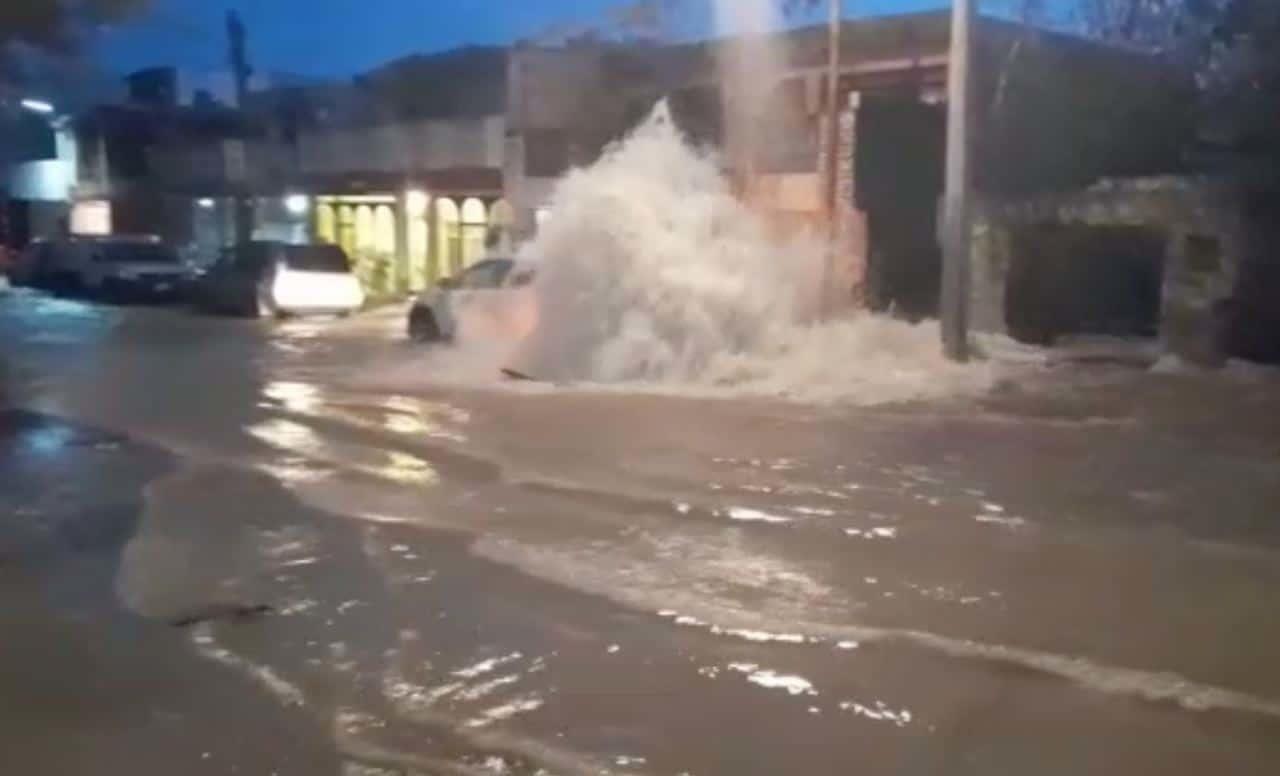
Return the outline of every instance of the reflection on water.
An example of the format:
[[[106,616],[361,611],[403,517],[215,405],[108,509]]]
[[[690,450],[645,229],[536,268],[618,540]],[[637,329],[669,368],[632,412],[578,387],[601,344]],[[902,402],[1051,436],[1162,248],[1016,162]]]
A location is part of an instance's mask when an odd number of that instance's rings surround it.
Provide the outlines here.
[[[323,446],[323,442],[312,428],[293,421],[282,419],[271,419],[245,428],[247,433],[257,439],[275,448],[293,452],[316,452]]]
[[[286,457],[277,461],[260,464],[257,468],[286,485],[296,485],[319,482],[333,475],[336,470],[331,466],[304,458],[298,457]]]
[[[891,540],[896,539],[898,535],[898,531],[896,527],[886,527],[882,526],[868,529],[854,528],[848,528],[844,529],[844,533],[851,537],[858,538],[870,541],[879,540]]]
[[[44,456],[55,455],[60,452],[74,440],[75,432],[71,427],[59,424],[48,424],[27,432],[21,435],[20,442],[22,448],[31,453]]]
[[[402,717],[422,720],[457,714],[462,728],[480,728],[537,710],[546,703],[539,694],[527,691],[507,694],[528,676],[542,671],[546,664],[541,657],[530,662],[519,652],[482,660],[441,675],[434,681],[417,682],[410,678],[410,674],[434,671],[431,664],[410,659],[406,650],[411,650],[418,638],[415,633],[402,634],[400,647],[387,653],[391,661],[382,678],[382,694]],[[523,661],[526,667],[522,670],[515,666]]]
[[[839,704],[840,710],[858,715],[874,721],[891,723],[898,727],[905,727],[913,721],[913,715],[909,710],[905,709],[895,711],[878,699],[869,706],[853,701],[844,701]]]
[[[467,438],[444,425],[462,425],[470,420],[467,412],[445,405],[440,405],[402,396],[380,397],[368,406],[355,401],[329,397],[317,386],[304,382],[280,380],[267,383],[262,390],[263,398],[267,400],[258,406],[269,409],[279,407],[289,412],[312,418],[343,422],[353,427],[373,431],[385,431],[400,435],[442,439],[459,443],[465,442]]]
[[[366,448],[336,449],[319,435],[316,430],[302,423],[282,418],[272,418],[247,427],[245,433],[288,455],[282,459],[259,464],[260,469],[289,484],[316,482],[332,475],[336,467],[408,485],[432,485],[439,482],[439,475],[433,466],[423,458],[401,451],[385,451]],[[299,410],[318,406],[321,402],[310,386],[294,383],[273,383],[268,389],[273,398]],[[359,463],[362,458],[371,463]]]
[[[386,455],[386,461],[384,465],[370,470],[374,474],[399,483],[414,485],[431,485],[439,482],[439,475],[427,461],[412,455],[396,451],[388,451]]]
[[[420,418],[396,413],[389,413],[384,416],[383,427],[393,433],[411,435],[417,434],[426,435],[431,433],[432,427]]]
[[[513,653],[500,657],[488,659],[467,667],[452,672],[453,676],[465,679],[472,679],[491,672],[500,667],[523,658],[522,654],[518,652]]]
[[[275,381],[267,384],[263,389],[263,396],[274,401],[291,411],[302,413],[309,413],[319,408],[322,403],[320,390],[316,387],[306,383],[287,381]]]
[[[810,681],[798,675],[781,674],[769,669],[762,669],[758,664],[750,663],[731,663],[726,667],[731,671],[746,675],[747,681],[767,689],[780,689],[793,696],[798,695],[815,696],[819,694]]]
[[[736,521],[751,522],[758,522],[770,524],[785,524],[793,522],[791,518],[770,513],[755,509],[743,507],[731,507],[728,511],[729,518]]]
[[[269,666],[258,664],[232,652],[218,644],[214,638],[212,630],[207,623],[194,628],[192,634],[192,642],[198,653],[203,657],[241,672],[258,682],[281,702],[290,706],[305,706],[305,697],[301,689],[283,678]]]

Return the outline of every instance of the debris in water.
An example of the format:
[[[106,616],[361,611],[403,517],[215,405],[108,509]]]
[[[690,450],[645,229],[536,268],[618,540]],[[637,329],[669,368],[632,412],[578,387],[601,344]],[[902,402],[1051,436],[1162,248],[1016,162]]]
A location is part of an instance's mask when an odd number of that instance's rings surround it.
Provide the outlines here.
[[[175,627],[188,627],[207,622],[220,621],[230,622],[234,624],[241,624],[258,619],[267,614],[275,611],[273,606],[262,604],[255,605],[239,604],[213,604],[189,612],[176,617],[170,620],[170,624]]]
[[[533,382],[537,382],[537,379],[525,373],[509,368],[501,368],[501,372],[503,376],[511,380]]]

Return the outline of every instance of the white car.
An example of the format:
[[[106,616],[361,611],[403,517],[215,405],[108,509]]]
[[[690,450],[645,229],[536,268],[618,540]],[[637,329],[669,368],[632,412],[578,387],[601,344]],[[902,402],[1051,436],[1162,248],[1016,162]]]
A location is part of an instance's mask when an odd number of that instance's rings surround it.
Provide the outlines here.
[[[241,245],[228,251],[203,277],[197,289],[197,298],[209,309],[258,317],[316,314],[345,315],[357,311],[365,304],[366,298],[358,278],[353,273],[347,256],[338,246],[323,244],[297,245],[265,241],[259,241]]]
[[[456,277],[442,280],[435,287],[424,292],[415,300],[408,317],[408,334],[414,341],[430,343],[456,340],[463,328],[478,335],[519,338],[531,328],[535,308],[529,292],[538,271],[533,263],[496,257],[482,261],[468,268]]]

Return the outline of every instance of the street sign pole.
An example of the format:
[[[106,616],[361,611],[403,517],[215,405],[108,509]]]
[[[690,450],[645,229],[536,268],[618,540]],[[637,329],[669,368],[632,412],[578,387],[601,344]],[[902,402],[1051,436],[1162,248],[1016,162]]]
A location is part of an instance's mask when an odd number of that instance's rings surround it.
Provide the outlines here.
[[[972,140],[972,70],[973,34],[975,19],[973,0],[953,0],[950,64],[948,70],[948,114],[946,176],[941,237],[943,252],[943,269],[941,303],[942,342],[945,354],[952,361],[966,361],[969,356],[969,295],[971,244],[970,226],[972,185],[971,170]]]

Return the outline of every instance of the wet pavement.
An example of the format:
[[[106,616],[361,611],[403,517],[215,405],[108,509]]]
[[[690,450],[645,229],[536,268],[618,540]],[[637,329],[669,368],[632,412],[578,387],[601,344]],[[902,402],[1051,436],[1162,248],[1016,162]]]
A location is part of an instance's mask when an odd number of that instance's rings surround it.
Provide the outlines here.
[[[398,310],[341,321],[260,322],[198,317],[181,310],[106,308],[0,290],[0,356],[10,408],[0,416],[0,591],[4,615],[0,656],[0,772],[322,774],[698,774],[1271,774],[1280,770],[1280,520],[1280,379],[1259,369],[1216,375],[1154,375],[1106,366],[1033,371],[980,399],[868,409],[756,399],[708,399],[456,380],[449,360],[402,343]],[[238,607],[271,606],[263,617],[235,617]]]

